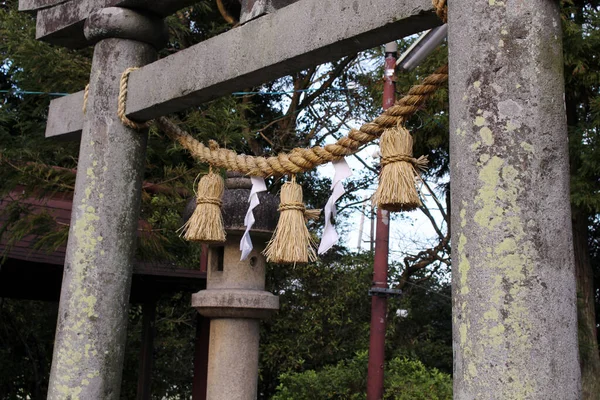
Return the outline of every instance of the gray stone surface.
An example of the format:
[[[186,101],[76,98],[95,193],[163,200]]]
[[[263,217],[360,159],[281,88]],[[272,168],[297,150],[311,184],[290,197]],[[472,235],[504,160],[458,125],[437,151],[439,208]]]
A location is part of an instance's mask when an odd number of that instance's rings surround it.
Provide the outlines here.
[[[256,290],[234,289],[224,289],[210,289],[201,291],[193,295],[192,300],[192,306],[198,310],[202,315],[211,318],[244,318],[263,319],[267,318],[279,309],[279,298],[268,292]]]
[[[46,127],[45,138],[59,138],[62,140],[79,140],[81,137],[81,132],[83,128],[84,117],[83,108],[84,90],[73,94],[55,99],[50,102],[50,107]]]
[[[449,2],[450,89],[453,277],[454,399],[557,399],[574,400],[580,398],[580,370],[578,360],[575,280],[571,232],[567,135],[564,94],[561,24],[558,2],[542,0],[517,1],[490,1],[454,0]]]
[[[345,55],[352,54],[436,26],[441,23],[433,11],[431,0],[400,0],[391,2],[384,0],[302,0],[177,53],[130,74],[127,110],[129,118],[142,121],[184,110],[235,91],[261,84],[317,64],[338,59]]]
[[[78,399],[119,399],[120,386],[126,336],[128,303],[146,149],[147,133],[128,129],[118,121],[116,113],[119,78],[124,69],[131,66],[140,66],[155,60],[156,52],[150,45],[130,40],[104,39],[95,46],[90,82],[90,93],[82,136],[71,222],[64,271],[48,396],[51,400]]]
[[[32,11],[50,7],[71,0],[19,0],[18,7],[19,11]]]
[[[280,9],[300,0],[241,0],[241,8],[240,23],[244,23],[268,13],[272,13]]]
[[[105,7],[122,7],[145,11],[158,17],[165,17],[182,8],[194,4],[197,0],[163,0],[159,1],[153,0],[69,0],[52,7],[39,10],[37,14],[36,38],[53,44],[71,48],[80,48],[89,45],[83,33],[84,24],[89,15]],[[31,7],[31,2],[24,1],[22,7]]]
[[[253,400],[257,399],[258,373],[259,341],[260,336],[258,320],[248,319],[224,319],[219,318],[211,320],[208,373],[207,380],[207,400]]]
[[[278,297],[264,290],[266,261],[262,252],[267,241],[252,235],[254,248],[246,260],[240,261],[241,253],[239,249],[241,236],[235,232],[228,231],[227,240],[223,246],[211,247],[209,251],[207,282],[207,289],[192,295],[192,305],[200,314],[213,318],[211,322],[207,387],[207,400],[257,399],[259,336],[259,319],[267,318],[279,308]]]
[[[86,20],[84,26],[84,35],[90,44],[95,43],[103,39],[110,38],[130,39],[140,41],[152,45],[155,49],[159,49],[165,46],[168,41],[168,29],[162,18],[156,17],[148,17],[141,19],[137,17],[138,13],[132,10],[118,7],[109,7],[97,11],[91,14]]]

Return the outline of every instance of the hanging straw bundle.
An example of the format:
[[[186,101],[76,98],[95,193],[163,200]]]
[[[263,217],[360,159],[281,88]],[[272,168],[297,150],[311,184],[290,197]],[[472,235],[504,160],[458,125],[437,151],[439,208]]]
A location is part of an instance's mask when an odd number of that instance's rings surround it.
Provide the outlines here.
[[[222,198],[224,191],[224,180],[219,174],[213,173],[211,168],[209,173],[201,178],[197,188],[196,199],[196,207],[193,214],[180,230],[184,231],[184,239],[191,241],[196,241],[206,243],[220,243],[225,241],[225,233],[221,211],[222,202]]]
[[[280,198],[280,217],[275,231],[271,240],[268,244],[264,252],[268,262],[279,263],[305,263],[318,260],[315,249],[316,243],[310,234],[306,225],[306,220],[318,218],[321,210],[307,210],[303,203],[303,194],[301,185],[297,184],[294,175],[291,180],[287,182],[282,186]]]
[[[374,202],[379,208],[390,211],[410,211],[422,206],[416,187],[415,180],[419,175],[418,170],[426,170],[428,161],[425,155],[417,159],[413,158],[413,140],[411,134],[399,123],[396,127],[385,130],[380,140],[381,162],[382,168],[379,179],[379,185],[374,196]]]

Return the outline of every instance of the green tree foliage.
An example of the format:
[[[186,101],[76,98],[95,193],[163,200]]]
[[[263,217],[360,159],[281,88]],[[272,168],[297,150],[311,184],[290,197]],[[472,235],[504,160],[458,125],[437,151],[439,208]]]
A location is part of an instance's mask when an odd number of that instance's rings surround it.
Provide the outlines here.
[[[578,312],[578,332],[584,399],[597,400],[600,392],[600,351],[598,346],[597,331],[600,306],[600,286],[597,281],[600,276],[600,265],[596,256],[598,252],[597,223],[600,210],[600,145],[598,127],[600,123],[600,63],[596,55],[600,46],[600,14],[598,1],[582,1],[564,0],[562,14],[564,38],[565,76],[566,86],[565,95],[569,133],[571,176],[571,192],[575,259],[577,278]]]
[[[313,370],[308,370],[301,373],[286,373],[281,376],[281,383],[277,388],[277,392],[271,399],[276,400],[324,400],[328,399],[361,400],[366,399],[367,369],[368,353],[363,351],[351,359],[340,362],[335,365],[329,365],[317,371]],[[405,400],[447,400],[452,399],[452,383],[450,375],[440,372],[434,368],[428,368],[419,361],[401,357],[396,357],[387,362],[385,367],[386,375],[384,399]]]
[[[352,360],[357,352],[368,350],[371,300],[367,295],[372,279],[372,253],[326,256],[317,263],[293,268],[284,268],[273,266],[269,269],[268,290],[279,295],[281,308],[277,316],[266,322],[261,337],[261,376],[259,393],[265,398],[270,398],[282,372],[301,375],[307,377],[326,367],[341,363],[342,368],[344,360]],[[397,357],[422,360],[428,367],[436,367],[447,372],[452,372],[451,317],[450,287],[429,279],[425,284],[408,285],[402,298],[389,298],[386,353],[390,359]],[[400,267],[394,264],[390,270],[389,280],[392,285],[399,280]],[[405,310],[408,315],[403,315],[397,310]],[[365,390],[365,385],[356,390]]]
[[[52,354],[52,348],[57,317],[57,307],[53,304],[44,302],[9,299],[0,299],[0,399],[45,399]]]

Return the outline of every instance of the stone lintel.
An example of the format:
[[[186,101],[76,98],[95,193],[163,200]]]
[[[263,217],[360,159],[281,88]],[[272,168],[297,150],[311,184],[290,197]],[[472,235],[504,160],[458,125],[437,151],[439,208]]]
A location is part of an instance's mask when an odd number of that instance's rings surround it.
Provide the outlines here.
[[[181,111],[238,90],[258,85],[321,63],[332,61],[348,55],[440,25],[440,21],[434,12],[431,0],[366,0],[349,3],[345,0],[302,0],[203,42],[165,58],[132,73],[129,82],[129,95],[127,103],[128,116],[136,120],[143,121]]]
[[[196,308],[201,315],[211,318],[244,318],[263,319],[268,318],[271,314],[279,309],[279,298],[269,292],[256,290],[232,289],[206,289],[192,295],[192,307]]]
[[[37,13],[36,38],[53,44],[70,48],[81,48],[90,44],[85,38],[83,30],[85,20],[94,12],[107,7],[121,7],[148,12],[162,18],[167,16],[180,9],[195,3],[195,0],[164,0],[160,1],[146,0],[71,0],[62,3],[56,0],[21,0],[19,4],[21,10],[30,9],[37,3],[41,4],[54,2],[59,3],[48,8],[40,9]]]
[[[273,80],[316,64],[338,59],[343,56],[401,38],[416,32],[434,27],[441,23],[435,14],[430,0],[401,0],[390,3],[383,0],[371,0],[358,2],[356,7],[348,7],[344,0],[301,0],[274,13],[267,15],[135,71],[130,75],[127,108],[129,117],[138,120],[147,120],[199,105],[209,100]],[[83,116],[74,105],[71,111],[62,112],[67,108],[51,106],[48,121],[57,120],[46,129],[46,137],[58,136],[67,132],[59,130],[64,126],[83,126]],[[65,100],[57,98],[53,103]]]

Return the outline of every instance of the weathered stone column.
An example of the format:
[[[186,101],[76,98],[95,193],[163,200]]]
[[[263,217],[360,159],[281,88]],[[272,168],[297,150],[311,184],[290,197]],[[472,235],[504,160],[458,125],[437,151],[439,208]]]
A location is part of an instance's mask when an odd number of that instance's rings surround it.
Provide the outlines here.
[[[247,208],[250,185],[249,178],[231,178],[226,181],[226,190],[223,199],[223,213],[227,234],[227,242],[222,246],[210,247],[208,268],[207,289],[192,295],[192,305],[203,315],[211,318],[207,386],[207,400],[254,400],[257,396],[259,350],[259,320],[266,318],[279,309],[279,298],[265,291],[265,258],[262,254],[266,240],[275,227],[278,201],[276,197],[268,194],[260,194],[261,204],[254,209],[256,221],[252,230],[253,251],[246,260],[240,261],[240,241],[244,228],[244,218]]]
[[[571,232],[567,137],[564,96],[561,26],[558,1],[538,0],[517,1],[481,0],[454,0],[449,2],[450,89],[453,276],[454,393],[455,399],[578,399],[580,395],[580,376],[578,360],[575,281]]]
[[[146,43],[157,38],[147,32],[165,33],[163,22],[125,9],[111,8],[99,11],[88,18],[85,30],[88,40],[99,40],[95,47],[90,81],[89,96],[81,143],[71,223],[66,257],[48,398],[58,400],[73,399],[119,399],[126,334],[128,303],[144,166],[147,133],[127,129],[117,118],[117,101],[120,75],[126,68],[147,64],[156,58],[156,42]]]

